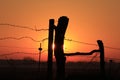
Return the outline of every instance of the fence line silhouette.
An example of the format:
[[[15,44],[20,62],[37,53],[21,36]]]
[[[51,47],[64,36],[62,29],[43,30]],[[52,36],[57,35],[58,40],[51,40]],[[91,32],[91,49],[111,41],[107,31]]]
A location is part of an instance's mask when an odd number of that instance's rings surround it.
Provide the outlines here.
[[[19,38],[15,37],[6,37],[0,38],[0,40],[5,40],[9,39],[18,40],[25,39],[26,38],[31,40],[35,42],[43,42],[49,38],[45,38],[41,40],[36,40],[29,36],[24,36],[22,37],[17,37]]]
[[[37,29],[35,25],[34,28],[31,28],[31,26],[24,26],[12,24],[6,23],[0,23],[1,26],[13,27],[26,29],[34,31],[48,31],[48,29]],[[41,40],[37,40],[29,36],[24,36],[20,37],[4,37],[0,38],[0,40],[6,40],[10,39],[15,40],[30,39],[31,40],[34,42],[44,42],[44,41],[49,39],[47,38],[45,38]],[[89,43],[75,40],[67,38],[65,38],[66,41],[75,42],[81,44],[95,46],[97,46],[97,44]],[[7,46],[0,46],[1,47],[13,48],[17,48],[30,49],[36,49],[38,48],[33,48],[21,47],[17,47],[13,46],[15,47]],[[104,47],[109,49],[120,50],[120,48],[117,48],[108,46],[104,46]],[[24,52],[14,52],[13,54],[17,53],[26,53]],[[95,56],[92,58],[91,57],[91,62],[93,60]],[[113,58],[106,58],[109,59],[115,59]],[[13,55],[12,54],[11,52],[10,54],[7,55]],[[117,59],[115,60],[120,60],[118,59]],[[4,54],[6,55],[8,54]],[[2,56],[1,54],[0,56]],[[3,54],[3,56],[4,56],[4,55]]]
[[[0,38],[0,40],[9,40],[9,39],[12,39],[12,40],[22,40],[22,39],[29,39],[32,40],[33,42],[44,42],[45,40],[48,40],[48,38],[45,38],[41,40],[37,40],[29,36],[18,37],[16,38],[16,37],[3,37],[3,38]],[[0,23],[0,25],[3,25],[3,26],[11,26],[11,27],[22,28],[24,29],[32,30],[32,31],[47,31],[48,29],[37,29],[36,26],[34,28],[31,28],[29,26],[20,26],[21,25],[5,24],[5,23]],[[14,55],[14,54],[30,54],[30,55],[40,55],[38,53],[27,53],[27,52],[12,52],[12,53],[2,54],[0,56],[5,56],[5,57],[10,55]],[[69,38],[65,38],[66,41],[76,42],[76,43],[85,44],[85,45],[97,46],[97,44],[92,44],[93,43],[81,42],[81,41],[76,41],[77,40],[69,39]],[[96,59],[98,54],[97,54],[91,57],[91,58],[88,63],[91,63],[96,58]],[[104,46],[105,48],[108,48],[108,49],[120,50],[120,48],[114,48],[114,47]],[[36,49],[36,48],[28,48],[28,49]],[[20,48],[20,47],[14,47],[14,48]],[[113,59],[113,58],[107,58],[107,59]],[[0,47],[5,47],[5,46],[0,46]],[[115,59],[116,61],[117,59]],[[42,52],[43,53],[43,51]],[[7,47],[7,46],[6,46]],[[9,47],[8,47],[9,48]],[[27,49],[27,48],[26,48]],[[106,57],[105,57],[106,58]]]

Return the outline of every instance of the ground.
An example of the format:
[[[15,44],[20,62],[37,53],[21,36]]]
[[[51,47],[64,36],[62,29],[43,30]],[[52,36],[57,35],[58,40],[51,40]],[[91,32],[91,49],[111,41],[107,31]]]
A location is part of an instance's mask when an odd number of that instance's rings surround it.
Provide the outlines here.
[[[36,62],[24,62],[16,61],[18,62],[13,61],[9,61],[9,65],[8,62],[6,64],[5,61],[1,62],[0,60],[0,80],[47,80],[47,64],[46,62],[42,62],[40,66],[40,68],[38,68],[38,63]],[[110,66],[107,62],[106,65],[105,69],[106,73],[106,79],[102,79],[101,75],[100,74],[100,70],[99,63],[97,62],[89,63],[89,64],[85,62],[79,62],[77,63],[66,63],[66,67],[65,65],[66,71],[66,80],[92,80],[90,79],[95,80],[120,80],[120,71],[119,67],[120,69],[119,63],[113,63],[114,67]],[[55,80],[56,72],[56,67],[54,62],[53,67],[53,80]],[[11,62],[13,63],[10,63]]]

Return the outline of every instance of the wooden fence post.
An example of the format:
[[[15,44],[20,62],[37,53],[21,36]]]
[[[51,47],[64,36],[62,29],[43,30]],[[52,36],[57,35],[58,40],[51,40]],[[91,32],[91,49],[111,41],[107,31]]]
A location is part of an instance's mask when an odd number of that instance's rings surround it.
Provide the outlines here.
[[[50,19],[49,22],[49,30],[48,43],[48,59],[47,64],[48,62],[47,73],[47,80],[52,80],[53,73],[52,70],[52,65],[53,59],[52,61],[53,51],[52,47],[53,43],[53,38],[54,24],[54,19]]]
[[[97,40],[98,46],[99,44],[100,56],[100,69],[102,78],[105,78],[105,67],[104,54],[104,46],[102,41],[101,40]]]
[[[69,19],[67,17],[63,16],[59,18],[57,27],[55,29],[55,47],[54,52],[56,60],[57,68],[57,78],[56,76],[57,80],[64,80],[65,78],[65,65],[66,57],[65,57],[63,48],[64,42],[64,37],[67,27]]]

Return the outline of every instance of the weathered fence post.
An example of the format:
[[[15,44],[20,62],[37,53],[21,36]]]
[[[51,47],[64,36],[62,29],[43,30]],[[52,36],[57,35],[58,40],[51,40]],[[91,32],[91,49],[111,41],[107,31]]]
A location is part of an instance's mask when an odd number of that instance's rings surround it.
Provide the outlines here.
[[[57,27],[55,29],[55,47],[54,52],[56,60],[57,68],[57,78],[56,76],[57,80],[64,80],[65,78],[65,65],[66,57],[64,55],[63,44],[64,46],[64,37],[67,27],[69,19],[67,17],[63,16],[59,18]]]
[[[49,29],[48,42],[48,62],[47,60],[48,65],[47,72],[48,70],[47,75],[47,80],[52,80],[53,73],[52,70],[52,65],[53,59],[52,61],[53,51],[52,47],[53,43],[53,38],[54,24],[54,19],[50,19],[49,22]]]
[[[99,44],[100,56],[100,69],[102,78],[105,78],[105,67],[104,54],[104,46],[102,41],[101,40],[97,40],[98,46]]]

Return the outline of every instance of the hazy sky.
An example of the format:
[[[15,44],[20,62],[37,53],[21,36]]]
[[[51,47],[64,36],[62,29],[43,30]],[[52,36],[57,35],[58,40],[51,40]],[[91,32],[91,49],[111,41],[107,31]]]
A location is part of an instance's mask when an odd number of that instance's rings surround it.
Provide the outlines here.
[[[67,16],[69,19],[69,23],[65,37],[71,39],[82,42],[97,44],[95,41],[99,39],[103,41],[104,45],[107,46],[115,48],[120,48],[120,40],[119,36],[120,32],[120,0],[0,0],[0,23],[5,23],[17,25],[26,26],[33,28],[41,29],[41,28],[48,29],[49,19],[53,18],[54,20],[55,18],[55,24],[57,24],[58,18],[61,16]],[[9,46],[7,47],[1,47],[0,52],[1,50],[1,54],[3,54],[13,52],[23,52],[38,53],[37,47],[38,48],[40,43],[39,42],[35,42],[29,39],[15,40],[10,40],[12,39],[8,40],[0,40],[0,46]],[[0,25],[0,38],[7,37],[13,37],[20,38],[18,37],[28,36],[33,38],[36,40],[41,40],[48,37],[48,31],[35,32],[28,29],[19,28],[6,25]],[[65,41],[65,48],[66,46],[65,52],[74,52],[78,51],[85,52],[98,48],[98,46],[92,46],[73,42]],[[116,58],[120,59],[120,50],[105,48],[105,53],[106,57],[112,58]],[[47,50],[47,40],[42,43],[43,50]],[[12,47],[35,48],[33,49],[9,48],[11,47]],[[42,55],[45,57],[47,55],[47,51],[46,53]],[[20,55],[14,55],[18,58],[19,56]],[[21,55],[21,56],[25,57],[25,54]],[[77,59],[82,60],[78,57],[75,58]],[[12,56],[8,56],[9,59]]]

